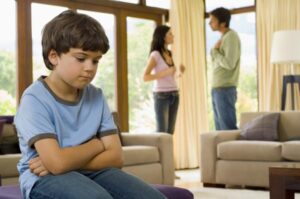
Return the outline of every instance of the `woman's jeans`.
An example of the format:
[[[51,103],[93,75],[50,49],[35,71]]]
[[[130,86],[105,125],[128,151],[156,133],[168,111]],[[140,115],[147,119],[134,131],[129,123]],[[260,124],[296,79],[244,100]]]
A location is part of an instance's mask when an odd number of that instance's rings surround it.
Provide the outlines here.
[[[237,94],[236,87],[225,87],[223,88],[213,88],[212,91],[212,101],[214,114],[214,118],[216,130],[224,130],[237,129],[236,122],[236,113],[235,104],[237,100]]]
[[[48,175],[40,178],[35,184],[30,194],[30,199],[166,199],[166,197],[157,190],[139,179],[122,171],[122,170],[114,168],[108,168],[95,172],[78,172],[74,171],[55,176],[53,175]]]
[[[178,107],[179,103],[179,95],[178,91],[171,91],[169,92],[156,92],[152,95],[154,95],[154,105],[156,117],[156,131],[159,132],[165,132],[171,134],[175,133],[174,132],[177,114]]]

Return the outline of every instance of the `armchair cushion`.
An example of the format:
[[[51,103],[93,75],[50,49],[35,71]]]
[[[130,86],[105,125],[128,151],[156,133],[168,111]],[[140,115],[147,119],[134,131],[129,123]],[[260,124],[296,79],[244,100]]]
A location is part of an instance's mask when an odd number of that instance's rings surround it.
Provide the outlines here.
[[[6,121],[7,120],[1,119],[0,120],[0,137],[1,139],[3,127]]]
[[[124,146],[121,134],[121,132],[119,124],[120,124],[119,121],[119,117],[117,112],[112,112],[112,116],[114,120],[114,122],[117,128],[120,141],[122,146]]]
[[[300,148],[300,141],[289,141],[287,142],[283,142],[282,147],[282,154],[283,158],[284,158],[291,161],[300,161],[300,156],[299,152]]]
[[[257,117],[251,121],[247,123],[243,129],[242,130],[240,138],[242,140],[253,140],[270,141],[274,141],[278,140],[278,122],[280,114],[281,113],[268,113],[270,114],[265,114]]]
[[[13,126],[13,122],[14,116],[0,116],[0,154],[5,154],[20,153],[17,134],[14,124]],[[2,125],[2,129],[1,131],[1,127]]]
[[[157,163],[160,161],[158,148],[157,147],[149,146],[145,146],[138,145],[134,146],[124,146],[122,147],[123,151],[123,155],[125,162],[124,161],[124,166],[135,165],[150,163]]]

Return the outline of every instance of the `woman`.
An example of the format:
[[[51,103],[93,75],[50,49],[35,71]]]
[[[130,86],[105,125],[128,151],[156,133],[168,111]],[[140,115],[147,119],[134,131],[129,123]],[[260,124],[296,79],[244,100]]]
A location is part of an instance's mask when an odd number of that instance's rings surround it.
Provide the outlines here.
[[[180,77],[183,72],[184,72],[185,68],[183,65],[180,65],[180,73],[176,75],[176,70],[172,56],[171,50],[168,50],[168,45],[172,44],[174,37],[169,27],[165,25],[161,26],[157,26],[153,34],[153,38],[151,43],[151,47],[150,54],[146,68],[144,74],[144,81],[155,81],[153,90],[154,100],[154,105],[156,117],[157,132],[166,132],[170,134],[174,133],[176,119],[179,102],[179,95],[177,85],[175,80],[175,76]]]

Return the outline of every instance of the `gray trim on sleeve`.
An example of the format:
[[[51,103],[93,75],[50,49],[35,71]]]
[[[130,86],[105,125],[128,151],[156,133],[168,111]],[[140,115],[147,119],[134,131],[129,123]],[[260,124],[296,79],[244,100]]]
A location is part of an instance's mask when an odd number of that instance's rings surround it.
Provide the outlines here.
[[[57,136],[55,134],[51,133],[42,133],[44,134],[40,134],[35,136],[31,138],[28,142],[29,147],[34,148],[34,143],[39,140],[47,138],[52,138],[57,140]]]
[[[118,130],[116,129],[112,129],[108,130],[99,132],[97,132],[97,137],[101,138],[102,137],[115,134],[118,134]]]

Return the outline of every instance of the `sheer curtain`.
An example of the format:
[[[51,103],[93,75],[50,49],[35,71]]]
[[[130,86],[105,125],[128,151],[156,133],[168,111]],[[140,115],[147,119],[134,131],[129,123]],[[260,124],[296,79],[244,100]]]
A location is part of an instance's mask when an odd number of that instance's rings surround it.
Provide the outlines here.
[[[174,39],[173,52],[174,61],[177,66],[181,63],[185,65],[186,69],[185,73],[178,81],[180,96],[180,102],[174,138],[174,144],[175,166],[177,169],[186,168],[193,168],[199,166],[199,157],[200,151],[199,147],[200,133],[204,132],[208,130],[207,92],[206,77],[205,47],[204,28],[204,6],[203,1],[199,0],[188,1],[184,0],[172,0],[171,2],[170,19],[172,31],[175,37]]]
[[[259,104],[259,111],[278,111],[281,107],[281,95],[283,75],[286,74],[290,74],[290,67],[286,64],[270,64],[270,55],[272,42],[273,32],[280,30],[295,29],[300,29],[300,0],[260,0],[256,1],[257,13],[257,27],[258,57]],[[296,109],[300,109],[299,99],[300,98],[296,97]],[[299,97],[299,88],[295,87],[295,95]],[[290,99],[287,99],[287,108],[290,107]],[[296,74],[300,73],[299,67],[296,67]],[[290,96],[288,92],[287,96]]]

